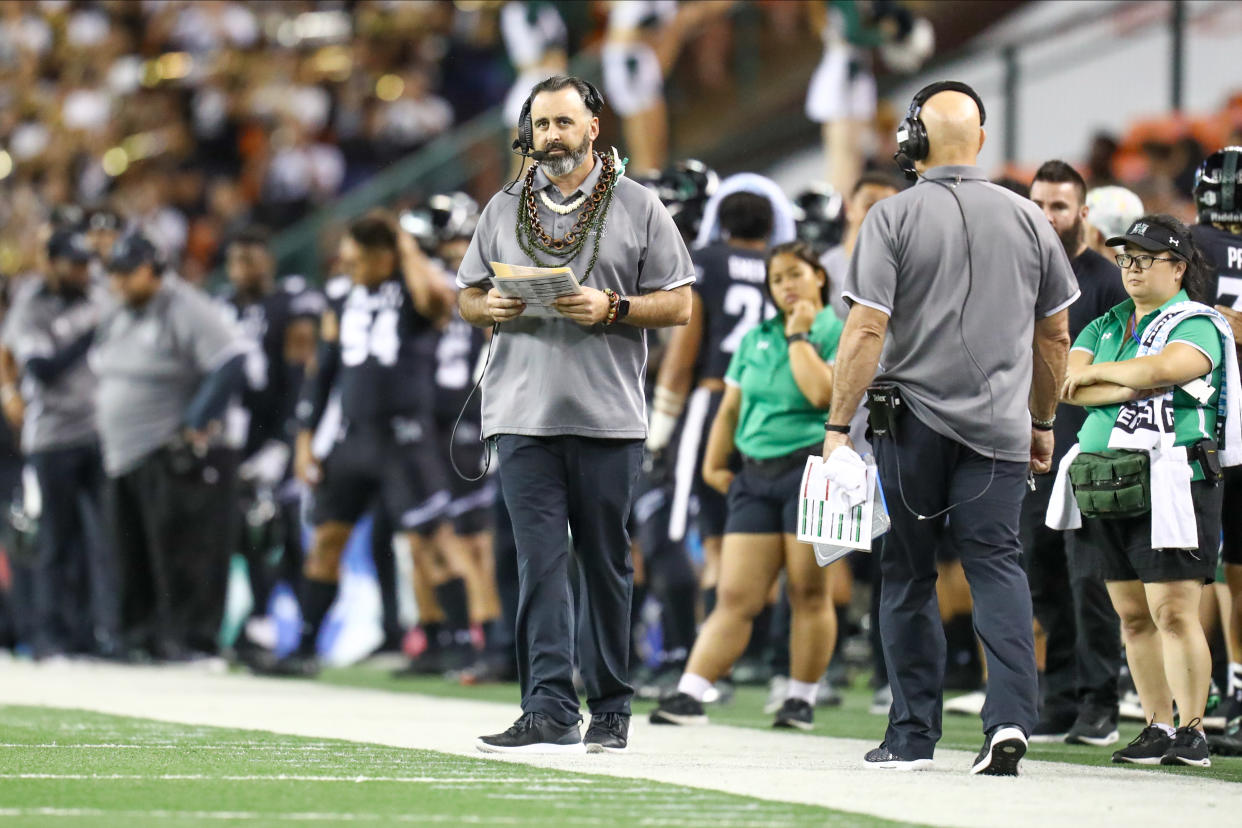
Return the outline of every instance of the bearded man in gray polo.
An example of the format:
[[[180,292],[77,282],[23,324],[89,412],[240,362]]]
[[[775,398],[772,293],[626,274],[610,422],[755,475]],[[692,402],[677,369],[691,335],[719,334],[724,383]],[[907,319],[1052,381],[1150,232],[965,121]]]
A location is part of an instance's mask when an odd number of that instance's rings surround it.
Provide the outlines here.
[[[543,158],[525,177],[519,193],[501,192],[486,206],[458,275],[462,318],[476,326],[495,326],[494,355],[483,382],[483,437],[496,439],[504,499],[512,520],[518,549],[519,597],[516,632],[523,715],[506,732],[478,739],[477,747],[486,752],[615,752],[627,749],[632,691],[628,678],[630,614],[633,574],[626,526],[647,428],[643,384],[647,355],[645,329],[686,324],[690,314],[694,267],[673,220],[651,191],[623,177],[618,159],[593,152],[603,101],[595,87],[577,78],[556,75],[533,87],[528,109],[534,156]],[[583,292],[556,300],[561,319],[524,316],[525,305],[490,288],[491,262],[528,266],[571,266]],[[585,588],[574,636],[566,527],[570,529]],[[584,739],[579,732],[580,714],[572,678],[577,660],[593,718]]]

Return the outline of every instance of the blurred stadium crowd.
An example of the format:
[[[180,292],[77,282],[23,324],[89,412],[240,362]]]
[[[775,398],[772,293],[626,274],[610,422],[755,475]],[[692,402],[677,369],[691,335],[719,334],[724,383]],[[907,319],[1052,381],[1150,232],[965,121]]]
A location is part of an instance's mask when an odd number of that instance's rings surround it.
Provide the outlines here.
[[[226,270],[230,285],[210,285],[230,337],[282,363],[282,398],[251,394],[251,419],[270,423],[265,439],[178,446],[234,481],[207,519],[229,527],[206,553],[218,570],[203,580],[207,621],[222,618],[228,557],[246,557],[260,623],[275,583],[300,578],[303,487],[292,471],[293,403],[312,358],[322,308],[350,286],[339,261],[322,273],[278,274],[267,246],[270,236],[483,110],[504,103],[514,77],[535,77],[564,65],[570,38],[553,5],[538,3],[403,3],[77,2],[44,1],[0,3],[0,275],[5,276],[6,332],[25,324],[19,315],[50,273],[72,281],[77,266],[101,289],[106,272],[158,266],[196,295],[215,267]],[[391,525],[377,512],[373,543],[384,606],[384,648],[410,656],[409,673],[449,675],[464,684],[514,678],[511,617],[516,575],[504,510],[491,487],[439,535],[443,555],[412,563],[421,624],[411,632],[400,625]],[[0,496],[10,505],[8,555],[0,560],[0,645],[41,659],[73,654],[128,658],[115,603],[117,572],[101,572],[83,549],[63,571],[46,572],[47,519],[40,521],[35,474],[25,473],[18,432],[41,411],[27,363],[6,333],[4,434],[0,434]],[[690,245],[700,240],[701,221],[730,180],[695,159],[667,163],[667,117],[658,91],[679,47],[704,28],[724,25],[732,4],[635,3],[651,13],[637,14],[622,2],[620,23],[605,5],[591,11],[595,34],[651,75],[609,83],[609,56],[604,57],[605,94],[640,147],[631,174],[658,193]],[[857,53],[842,82],[860,98],[855,109],[821,112],[824,122],[856,121],[862,136],[854,168],[828,165],[836,186],[813,183],[785,195],[772,183],[732,186],[761,193],[828,265],[848,254],[868,204],[902,186],[875,174],[891,170],[882,126],[892,113],[870,90],[849,86],[871,69],[873,47],[915,37],[918,22],[891,9],[852,23],[833,2],[835,17],[817,12],[825,44],[847,43]],[[1241,93],[1208,118],[1168,117],[1095,138],[1078,165],[1090,189],[1087,237],[1095,248],[1146,210],[1194,218],[1193,173],[1209,151],[1242,142]],[[654,451],[635,517],[638,578],[653,589],[637,591],[635,646],[645,663],[639,692],[653,699],[676,681],[693,638],[700,580],[676,584],[646,578],[642,561],[667,540],[667,526],[645,529],[670,491],[669,459]],[[429,267],[450,283],[486,192],[406,195],[382,221],[408,240],[392,251],[402,266]],[[873,674],[877,713],[888,712],[869,602],[874,573],[868,556],[854,555],[834,590],[842,641],[823,684],[821,703],[837,703],[837,688],[859,672]],[[984,675],[970,621],[970,598],[960,568],[947,559],[941,567],[941,603],[950,647],[948,688],[978,690]],[[756,626],[748,654],[732,675],[737,682],[781,680],[789,614],[778,599]],[[247,662],[275,641],[259,622],[233,635],[150,655],[177,659],[232,654]],[[271,295],[286,295],[282,330],[296,332],[274,347],[263,344],[272,316],[248,330],[242,295],[265,307]],[[506,13],[540,42],[540,49],[505,47]],[[434,360],[462,360],[451,324],[440,332]],[[1034,169],[1007,169],[996,179],[1025,194]],[[269,439],[286,445],[272,473],[257,470]],[[701,566],[703,557],[692,529],[677,552]],[[789,25],[785,3],[763,4],[775,24]],[[98,503],[80,531],[102,536]],[[477,363],[486,346],[466,341],[464,354]],[[197,393],[213,374],[205,364],[194,378]],[[77,335],[108,311],[108,299],[101,304]],[[829,159],[840,134],[824,129]],[[448,406],[462,405],[459,382]]]

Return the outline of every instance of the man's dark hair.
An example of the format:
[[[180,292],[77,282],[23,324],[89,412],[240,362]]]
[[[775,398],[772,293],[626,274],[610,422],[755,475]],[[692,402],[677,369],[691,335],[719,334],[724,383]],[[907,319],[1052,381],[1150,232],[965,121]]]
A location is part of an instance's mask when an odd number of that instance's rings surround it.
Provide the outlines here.
[[[271,241],[271,234],[265,227],[258,225],[253,225],[241,229],[232,235],[229,241],[229,245],[254,246],[260,246],[266,249]]]
[[[851,191],[851,196],[856,195],[865,185],[878,186],[892,189],[899,192],[905,189],[905,183],[893,176],[877,170],[867,170],[860,175]]]
[[[537,95],[544,92],[555,92],[571,87],[577,91],[588,110],[595,116],[599,116],[602,111],[603,101],[587,82],[575,76],[563,75],[553,75],[538,83],[532,88],[529,97],[532,102]]]
[[[1080,205],[1085,203],[1087,186],[1084,179],[1078,171],[1068,164],[1060,160],[1050,160],[1041,165],[1036,172],[1033,180],[1047,183],[1060,184],[1070,183],[1074,185],[1078,192]]]
[[[721,201],[719,209],[719,219],[720,227],[730,238],[749,241],[766,241],[771,234],[773,223],[773,214],[771,202],[764,196],[749,192],[736,192],[727,196]]]
[[[398,248],[396,231],[391,221],[386,216],[369,214],[358,219],[351,224],[347,234],[360,246],[367,249],[389,250],[396,253]]]

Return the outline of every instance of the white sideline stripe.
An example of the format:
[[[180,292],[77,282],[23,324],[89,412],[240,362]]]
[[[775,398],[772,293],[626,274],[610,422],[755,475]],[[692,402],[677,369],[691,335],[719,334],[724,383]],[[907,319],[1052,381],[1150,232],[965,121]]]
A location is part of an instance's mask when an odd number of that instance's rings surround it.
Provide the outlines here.
[[[0,774],[0,780],[130,781],[188,781],[273,782],[296,781],[359,783],[452,783],[529,784],[531,780],[526,777],[496,777],[482,776],[462,777],[440,776],[385,777],[357,776],[277,775],[237,775],[175,774],[148,775],[140,774],[58,774],[21,773],[17,774]],[[579,780],[571,777],[554,778],[555,784],[586,786],[595,784],[592,780]]]
[[[520,818],[499,816],[489,817],[467,814],[400,814],[354,813],[218,811],[132,810],[112,810],[81,808],[0,808],[0,817],[25,817],[36,816],[92,818],[153,818],[178,819],[290,821],[379,822],[477,824],[517,824],[527,822]],[[600,820],[590,820],[596,824]]]
[[[30,744],[20,743],[0,743],[0,748],[65,749],[133,749],[198,750],[236,750],[240,749],[251,750],[311,750],[324,751],[336,746],[316,745],[301,745],[295,742],[279,744],[257,745],[246,743],[235,743],[191,746],[168,744],[157,744],[93,743],[87,744],[53,743]]]

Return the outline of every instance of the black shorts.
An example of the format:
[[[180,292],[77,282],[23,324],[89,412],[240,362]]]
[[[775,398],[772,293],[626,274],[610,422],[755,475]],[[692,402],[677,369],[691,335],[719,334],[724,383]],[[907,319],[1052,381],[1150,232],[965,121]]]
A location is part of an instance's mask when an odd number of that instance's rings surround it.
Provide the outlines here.
[[[1242,565],[1242,467],[1225,468],[1223,485],[1222,532],[1221,552],[1224,563],[1228,565]]]
[[[429,534],[442,519],[452,498],[443,473],[444,461],[435,444],[433,426],[416,421],[404,420],[391,425],[348,425],[322,465],[323,479],[315,488],[311,521],[316,526],[329,522],[356,523],[371,506],[377,495],[399,530]]]
[[[1080,550],[1094,558],[1096,569],[1105,581],[1139,581],[1149,583],[1196,580],[1206,584],[1215,581],[1220,533],[1223,486],[1200,481],[1190,484],[1198,528],[1199,550],[1151,549],[1151,515],[1120,519],[1084,518],[1084,525],[1092,542],[1081,546]]]
[[[735,477],[728,491],[728,515],[724,530],[724,534],[796,534],[799,490],[807,456],[820,452],[820,445],[804,448],[783,457],[767,461],[743,460],[742,470]]]
[[[455,444],[453,440],[454,420],[437,422],[437,445],[443,453],[445,464],[444,470],[452,500],[445,515],[452,521],[454,533],[461,537],[491,530],[493,509],[497,490],[494,478],[489,474],[476,481],[467,481],[457,473],[457,469],[469,477],[480,476],[486,457],[486,445],[479,440],[480,423],[463,420],[457,428]],[[450,457],[456,468],[449,461]]]
[[[676,454],[670,535],[674,540],[681,540],[688,517],[693,517],[701,537],[718,537],[724,534],[727,511],[727,497],[713,489],[704,482],[701,472],[710,430],[723,397],[723,392],[699,388],[691,393],[681,425]]]

